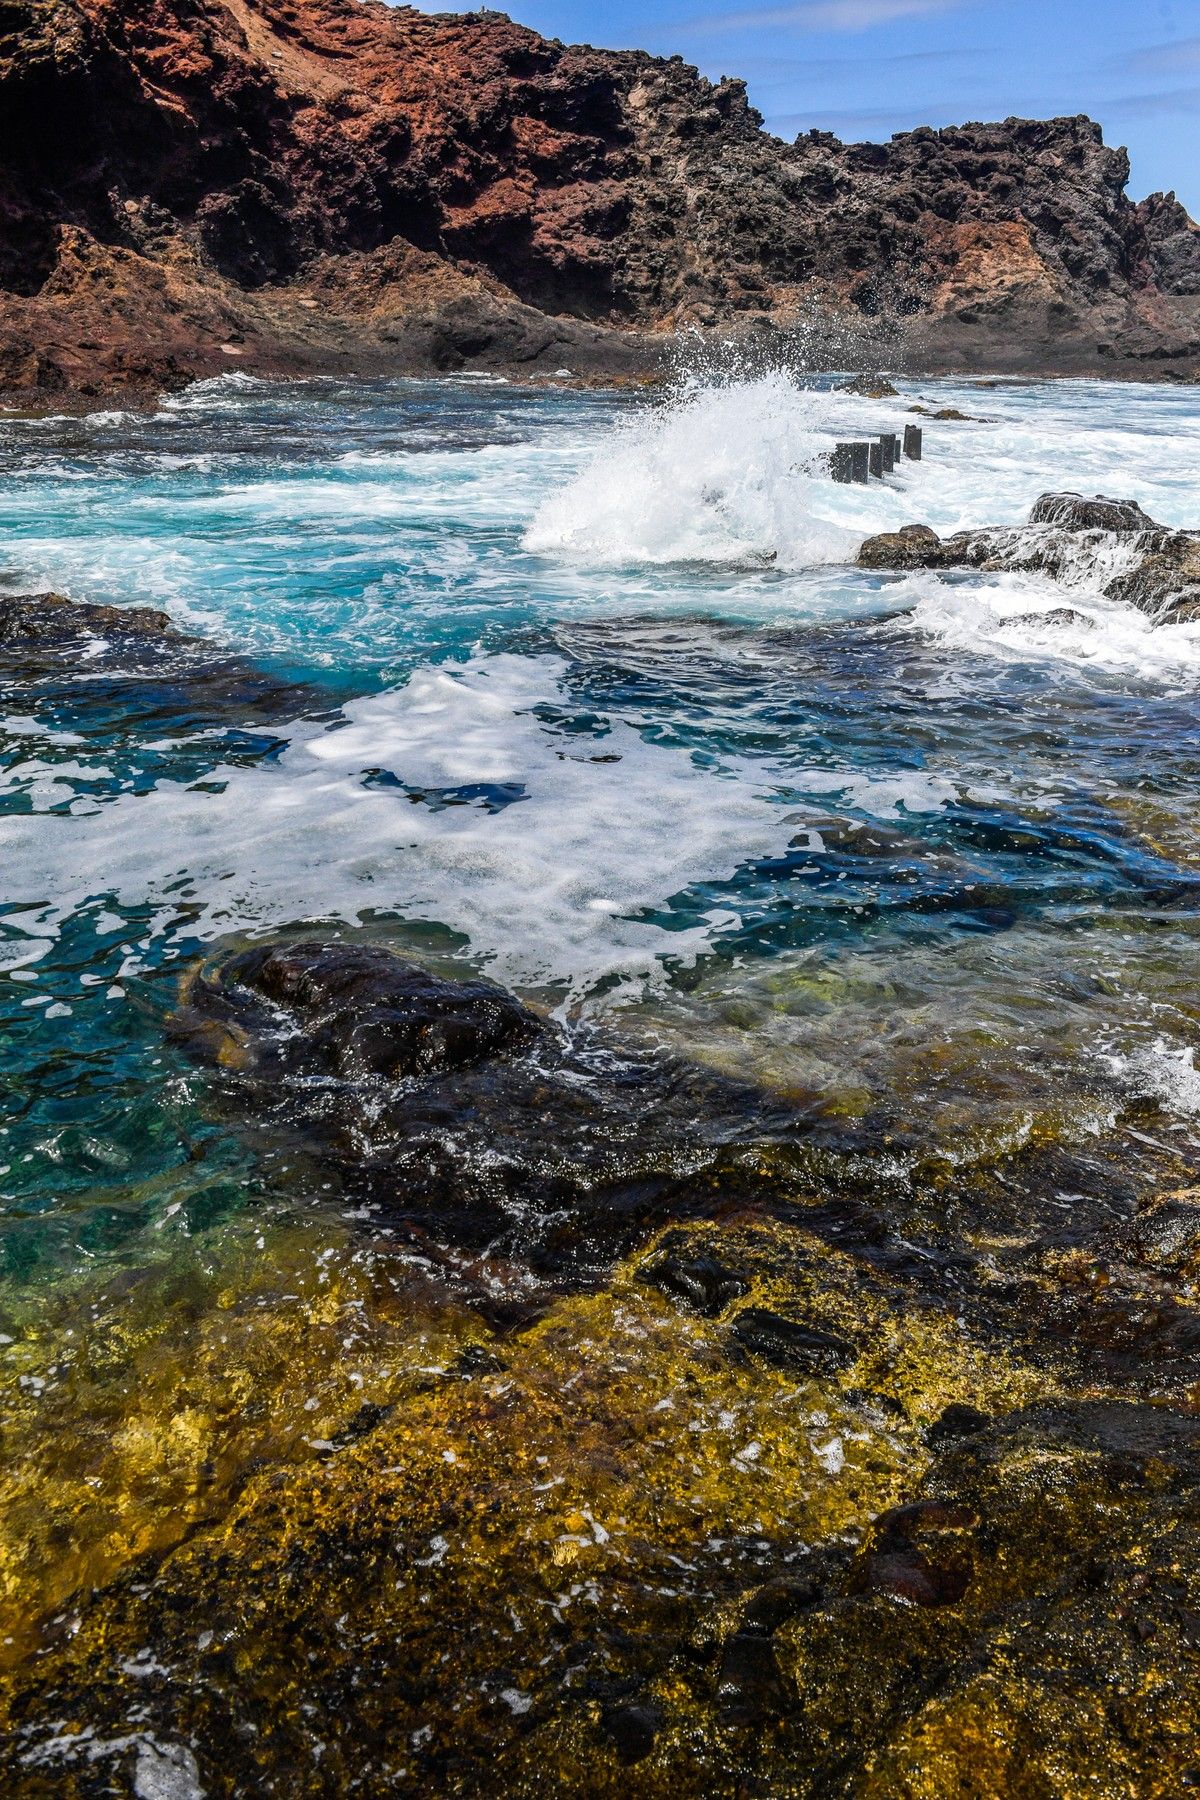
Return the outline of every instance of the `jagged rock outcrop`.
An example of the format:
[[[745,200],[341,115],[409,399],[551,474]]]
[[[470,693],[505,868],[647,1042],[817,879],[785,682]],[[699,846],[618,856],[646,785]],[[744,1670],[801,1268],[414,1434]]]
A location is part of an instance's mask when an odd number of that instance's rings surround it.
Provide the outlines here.
[[[1200,617],[1200,532],[1177,530],[1156,524],[1136,502],[1066,493],[1042,496],[1034,505],[1027,526],[967,530],[942,541],[928,526],[914,525],[866,539],[856,557],[860,567],[877,570],[970,569],[1048,576],[1066,586],[1137,606],[1157,618],[1184,621]]]
[[[146,607],[122,607],[93,603],[78,603],[55,593],[0,597],[0,646],[39,644],[61,645],[83,639],[109,636],[135,640],[178,638],[166,613]]]
[[[652,365],[672,327],[792,328],[814,353],[850,362],[865,335],[929,367],[984,361],[1003,368],[1200,368],[1200,233],[1173,196],[1127,201],[1128,161],[1084,118],[913,131],[882,145],[848,145],[815,131],[788,145],[765,133],[740,81],[705,82],[682,59],[564,47],[493,13],[434,16],[360,0],[4,0],[0,8],[0,387],[57,391],[174,385],[220,368],[303,370],[504,367],[634,370]]]

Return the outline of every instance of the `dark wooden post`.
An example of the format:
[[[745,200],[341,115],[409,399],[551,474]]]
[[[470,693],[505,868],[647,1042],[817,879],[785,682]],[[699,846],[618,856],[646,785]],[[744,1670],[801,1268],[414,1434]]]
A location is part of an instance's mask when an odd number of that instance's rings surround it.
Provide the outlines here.
[[[849,483],[853,481],[853,445],[846,443],[836,443],[830,458],[830,470],[833,481],[840,483]]]
[[[884,447],[881,440],[876,440],[869,445],[869,470],[871,476],[882,479],[885,472],[884,464],[885,458]]]
[[[867,441],[855,442],[848,446],[852,453],[853,459],[853,467],[852,480],[857,484],[867,484],[869,480],[870,468],[869,470],[870,446]]]
[[[923,446],[923,436],[922,429],[912,425],[906,425],[904,432],[904,454],[907,459],[918,461],[922,460]]]

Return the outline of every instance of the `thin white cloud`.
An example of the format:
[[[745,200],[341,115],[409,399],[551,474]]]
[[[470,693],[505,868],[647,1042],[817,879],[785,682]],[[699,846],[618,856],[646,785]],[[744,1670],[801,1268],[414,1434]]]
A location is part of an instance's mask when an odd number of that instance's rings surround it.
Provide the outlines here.
[[[1153,45],[1109,59],[1109,66],[1149,73],[1171,73],[1182,68],[1188,69],[1200,66],[1200,36]]]
[[[1118,95],[1097,103],[1099,109],[1118,116],[1135,117],[1154,117],[1173,114],[1194,115],[1200,114],[1200,85],[1158,92]]]
[[[693,29],[711,32],[727,32],[768,27],[787,27],[808,31],[863,32],[873,27],[906,19],[935,15],[956,9],[963,0],[802,0],[802,3],[726,13],[691,21]]]

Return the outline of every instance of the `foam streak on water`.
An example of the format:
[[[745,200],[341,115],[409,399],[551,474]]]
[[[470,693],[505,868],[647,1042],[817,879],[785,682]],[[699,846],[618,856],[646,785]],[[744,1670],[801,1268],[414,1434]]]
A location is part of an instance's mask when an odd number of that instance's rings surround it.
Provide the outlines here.
[[[163,604],[182,626],[310,685],[287,716],[209,712],[186,693],[88,663],[5,680],[0,809],[6,904],[0,918],[0,995],[24,1030],[40,1009],[42,1037],[123,1016],[123,982],[224,933],[329,921],[430,929],[509,983],[596,1005],[651,995],[657,1024],[689,1043],[777,1042],[780,1065],[836,1084],[842,1051],[885,1087],[905,1015],[935,1039],[973,1030],[1019,1055],[1058,1018],[1130,1055],[1183,1023],[1177,974],[1193,933],[1200,626],[1156,622],[1089,589],[998,575],[876,577],[851,566],[864,535],[920,519],[940,530],[1020,523],[1041,491],[1065,485],[1133,498],[1166,524],[1199,524],[1200,404],[1189,392],[1092,384],[909,385],[901,398],[874,402],[779,375],[683,388],[667,398],[518,390],[501,383],[207,383],[152,415],[0,421],[0,578],[17,591],[53,587],[82,599]],[[967,422],[924,419],[926,458],[865,489],[833,485],[820,460],[836,439],[903,427],[916,403],[969,413]],[[853,969],[855,1042],[835,1054],[825,1022],[805,1037],[788,993],[828,1020],[831,971]],[[1073,986],[1097,958],[1117,974],[1083,1000]],[[103,946],[103,979],[81,980],[91,938]],[[1046,1008],[1035,1027],[1013,1005],[1014,992]],[[915,983],[905,1009],[893,1000],[897,969]]]

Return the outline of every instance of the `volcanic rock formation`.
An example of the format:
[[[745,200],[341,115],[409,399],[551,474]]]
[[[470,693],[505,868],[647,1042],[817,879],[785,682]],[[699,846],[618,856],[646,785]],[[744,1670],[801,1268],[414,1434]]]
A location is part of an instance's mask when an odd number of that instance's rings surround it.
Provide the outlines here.
[[[1136,502],[1066,493],[1044,495],[1036,502],[1026,526],[966,530],[944,540],[923,524],[868,538],[858,549],[858,565],[873,570],[974,569],[1021,574],[1042,574],[1073,587],[1137,606],[1159,620],[1190,621],[1200,616],[1200,532],[1165,528],[1150,518]]]
[[[916,366],[1195,371],[1200,365],[1200,232],[1172,196],[1127,200],[1128,160],[1085,118],[913,130],[884,145],[847,145],[816,131],[789,145],[765,133],[740,81],[707,82],[681,60],[561,46],[490,12],[436,16],[354,0],[5,0],[0,3],[0,388],[81,393],[169,387],[222,369],[402,371],[475,367],[632,371],[653,367],[674,328],[789,332],[815,356],[873,364],[906,356]]]

